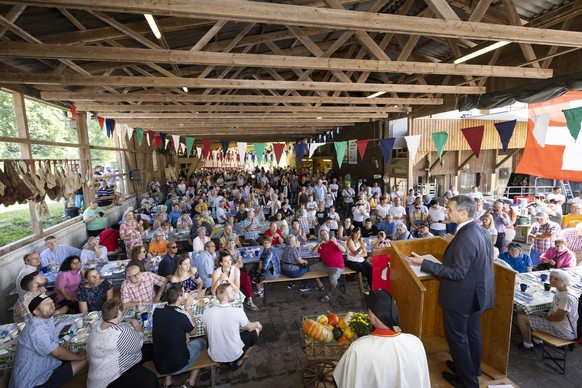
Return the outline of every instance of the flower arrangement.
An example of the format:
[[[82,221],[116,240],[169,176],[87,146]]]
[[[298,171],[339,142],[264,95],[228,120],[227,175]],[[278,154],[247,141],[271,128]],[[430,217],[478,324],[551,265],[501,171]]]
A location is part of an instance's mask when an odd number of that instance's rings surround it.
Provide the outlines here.
[[[354,313],[349,324],[350,328],[360,337],[370,334],[373,328],[368,314],[362,313]]]

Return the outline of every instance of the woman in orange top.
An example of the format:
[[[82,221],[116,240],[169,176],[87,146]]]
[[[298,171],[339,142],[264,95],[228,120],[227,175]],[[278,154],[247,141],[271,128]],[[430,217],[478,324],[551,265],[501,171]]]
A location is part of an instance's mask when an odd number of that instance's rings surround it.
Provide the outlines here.
[[[154,239],[149,243],[148,253],[152,256],[165,255],[167,251],[167,245],[168,241],[164,238],[164,234],[160,231],[156,231],[154,234]]]

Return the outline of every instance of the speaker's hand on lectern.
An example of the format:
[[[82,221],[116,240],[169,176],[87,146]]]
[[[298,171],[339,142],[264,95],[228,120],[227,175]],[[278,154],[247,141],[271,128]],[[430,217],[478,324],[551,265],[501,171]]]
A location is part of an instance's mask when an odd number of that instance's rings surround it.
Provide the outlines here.
[[[423,258],[414,252],[413,253],[412,251],[410,256],[404,256],[407,261],[411,264],[416,265],[421,265],[424,260],[424,258]]]

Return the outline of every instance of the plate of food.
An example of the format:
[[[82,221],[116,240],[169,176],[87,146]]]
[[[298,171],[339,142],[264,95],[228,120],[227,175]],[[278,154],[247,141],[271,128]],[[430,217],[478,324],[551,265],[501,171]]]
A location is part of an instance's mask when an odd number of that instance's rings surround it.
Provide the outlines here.
[[[117,274],[122,273],[125,271],[125,267],[119,267],[115,268],[112,272],[113,274]]]
[[[84,342],[88,339],[89,333],[88,329],[86,328],[82,328],[78,330],[77,331],[75,337],[74,336],[71,340],[72,343],[77,343]]]

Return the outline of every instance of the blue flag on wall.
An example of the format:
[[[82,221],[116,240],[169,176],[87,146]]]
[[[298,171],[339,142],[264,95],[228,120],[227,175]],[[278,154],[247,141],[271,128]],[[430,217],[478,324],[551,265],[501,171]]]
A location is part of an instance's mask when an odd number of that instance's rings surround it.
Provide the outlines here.
[[[511,140],[517,120],[513,120],[494,124],[499,135],[502,146],[503,152],[507,152],[509,141]]]
[[[223,157],[226,158],[226,155],[228,151],[229,147],[229,141],[222,141],[221,143],[222,145]]]
[[[297,160],[297,165],[298,169],[301,165],[301,162],[308,148],[308,145],[304,143],[299,143],[293,145]]]
[[[389,138],[385,139],[381,139],[380,142],[380,146],[384,160],[384,163],[387,164],[390,162],[391,157],[394,144],[396,139],[394,138]]]

